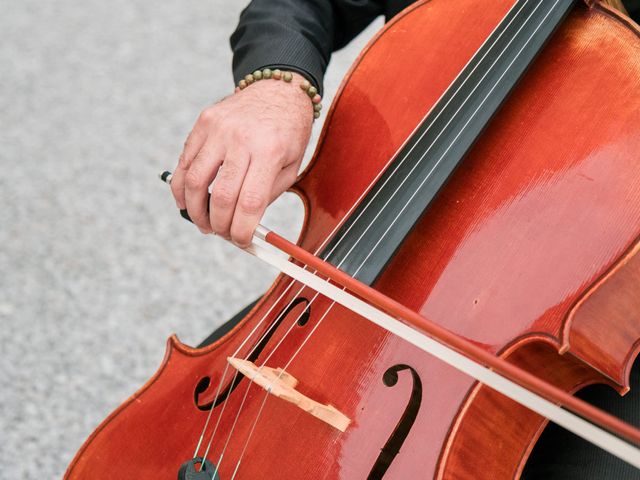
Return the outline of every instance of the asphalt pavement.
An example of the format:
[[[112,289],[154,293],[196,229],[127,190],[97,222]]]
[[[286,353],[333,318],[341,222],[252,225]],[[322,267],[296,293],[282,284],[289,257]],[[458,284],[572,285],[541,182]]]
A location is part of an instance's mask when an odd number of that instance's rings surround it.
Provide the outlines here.
[[[203,236],[177,216],[169,191],[156,177],[161,170],[173,167],[185,137],[202,107],[232,92],[231,57],[228,38],[246,1],[114,0],[110,2],[60,0],[53,2],[22,0],[5,5],[0,21],[0,259],[0,479],[59,479],[77,449],[101,420],[147,380],[161,363],[167,337],[176,332],[182,341],[194,345],[271,284],[276,272],[219,239]],[[302,205],[290,194],[270,208],[264,223],[295,240],[303,217]],[[366,39],[380,25],[379,21],[351,46],[335,55],[326,78],[325,107]],[[314,134],[314,142],[322,126],[318,121]]]

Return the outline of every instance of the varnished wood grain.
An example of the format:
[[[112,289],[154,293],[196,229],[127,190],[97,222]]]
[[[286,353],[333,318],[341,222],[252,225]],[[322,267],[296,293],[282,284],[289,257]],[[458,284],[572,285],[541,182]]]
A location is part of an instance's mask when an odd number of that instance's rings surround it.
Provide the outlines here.
[[[640,234],[640,133],[640,69],[638,32],[607,10],[577,6],[493,121],[434,204],[407,239],[375,287],[395,299],[495,353],[510,359],[571,392],[588,383],[609,381],[597,371],[597,362],[580,347],[579,333],[569,335],[570,351],[560,356],[569,313],[630,250]],[[423,396],[418,416],[385,478],[511,478],[520,470],[545,421],[340,307],[333,307],[287,371],[299,380],[299,391],[324,404],[332,404],[354,421],[344,434],[277,398],[267,401],[239,469],[236,479],[365,479],[405,409],[413,384],[409,374],[401,371],[396,386],[385,386],[382,374],[395,364],[410,365],[421,377]],[[395,19],[360,57],[331,109],[315,159],[296,187],[308,207],[302,246],[313,252],[372,181],[513,3],[507,0],[486,1],[479,10],[475,0],[434,0],[420,2]],[[289,284],[282,278],[235,330],[210,347],[195,351],[171,339],[165,364],[149,383],[108,418],[87,441],[67,471],[67,479],[175,478],[178,466],[191,456],[207,414],[194,406],[193,389],[202,376],[211,376],[214,389],[229,357]],[[259,388],[251,388],[220,467],[221,479],[230,478],[265,395]],[[322,298],[312,304],[309,324],[296,327],[269,361],[270,368],[282,367],[331,305]],[[230,396],[209,460],[217,462],[245,392],[246,381]],[[269,354],[295,319],[287,317],[261,356]],[[612,330],[640,307],[626,301],[624,315],[614,312]],[[589,316],[600,322],[607,303],[590,294],[596,304]],[[609,356],[619,370],[628,370],[633,354],[623,359]],[[297,285],[278,302],[275,311],[282,309],[298,289]],[[574,332],[587,332],[588,321],[575,317]],[[624,293],[636,276],[618,277]],[[312,299],[313,293],[303,288],[301,295]]]
[[[617,384],[622,392],[628,392],[630,367],[640,345],[640,243],[637,243],[630,251],[585,294],[571,311],[564,327],[563,351],[568,351],[577,356]]]

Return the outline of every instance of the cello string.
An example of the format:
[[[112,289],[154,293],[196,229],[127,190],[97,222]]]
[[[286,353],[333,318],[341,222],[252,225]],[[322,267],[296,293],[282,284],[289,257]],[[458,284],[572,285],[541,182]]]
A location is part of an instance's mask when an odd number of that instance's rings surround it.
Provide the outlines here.
[[[477,108],[474,111],[471,116],[462,127],[456,136],[434,165],[391,223],[379,238],[360,265],[351,276],[356,276],[365,265],[367,261],[395,224],[426,182],[433,174],[450,149],[451,149],[464,130],[489,98],[502,79],[506,75],[513,64],[536,33],[560,1],[556,0],[554,5],[534,31],[523,47],[517,53],[514,58],[503,72]],[[388,205],[407,179],[426,156],[437,139],[443,133],[440,133],[429,147],[421,156],[400,185],[397,187],[393,193],[387,200],[371,223],[373,222]],[[358,243],[363,239],[371,225],[370,224],[358,238],[346,255],[347,256],[354,250]],[[462,107],[459,107],[444,128],[450,124]],[[517,35],[524,26],[523,24],[515,35]],[[536,11],[540,4],[539,3],[531,15]],[[486,77],[487,73],[485,73],[480,82]],[[294,355],[295,358],[300,349],[298,349]],[[477,86],[472,91],[470,95],[476,90]],[[497,60],[489,68],[493,67]],[[507,46],[512,43],[512,39]],[[313,335],[313,331],[308,336]],[[292,358],[287,365],[294,359]]]
[[[426,135],[432,126],[439,117],[442,112],[443,111],[439,112],[437,116],[435,116],[431,123],[416,141],[409,151],[406,153],[404,158],[400,160],[392,172],[391,175],[393,175],[402,164],[416,147],[421,139]],[[524,6],[527,2],[529,0],[525,0],[525,2],[521,2],[517,3],[512,6],[510,11],[514,9],[517,5],[518,6],[520,7],[513,18],[508,23],[506,28],[505,26],[505,31],[508,26],[515,20],[522,10]],[[454,95],[445,105],[445,109],[452,100],[465,83],[467,82],[469,77],[476,69],[480,63],[477,64],[472,70],[469,74],[469,75],[462,83],[454,93]],[[303,343],[298,349],[294,355],[289,361],[286,365],[289,365],[297,355],[301,349],[306,343],[307,341],[319,325],[320,321],[314,328],[307,338],[305,340]],[[281,344],[292,329],[293,326],[295,326],[295,320],[291,327],[272,351],[265,361],[266,362],[277,349]],[[463,103],[458,109],[452,116],[449,121],[445,126],[444,128],[446,128],[451,122],[455,116],[460,111],[462,107],[470,97],[473,92],[477,89],[477,84],[476,86]],[[500,33],[493,45],[490,46],[490,47],[480,60],[480,62],[488,55],[489,51],[494,47],[497,42],[502,36],[504,33],[504,31]],[[371,205],[373,201],[376,197],[380,191],[376,192],[372,199],[370,199],[368,203],[361,212],[358,217],[364,213]],[[392,156],[390,160],[387,164],[388,165],[390,164],[407,142],[411,140],[412,133],[407,139],[403,145],[399,148],[398,152]],[[323,244],[324,245],[331,237],[335,231],[338,227],[336,227],[333,232],[329,235]],[[355,244],[349,251],[343,260],[343,263],[345,259],[346,260],[348,256],[355,247]],[[535,11],[539,7],[535,7],[537,8],[529,15],[525,21],[525,25],[528,20],[529,20],[531,16]],[[421,158],[418,163],[421,161],[431,148],[433,145],[433,143]],[[495,66],[495,63],[497,63],[497,60],[490,66],[488,71]],[[309,304],[309,307],[317,297],[317,293],[316,295]],[[257,327],[248,335],[250,336],[256,331],[258,327]],[[439,138],[442,133],[442,132],[435,138],[434,143]],[[346,212],[348,213],[344,216],[343,220],[349,216],[350,212]],[[382,186],[388,182],[391,177],[390,175]],[[242,347],[246,343],[246,339],[245,341],[239,349],[238,347],[237,353]],[[377,177],[371,184],[370,186],[372,186],[377,181]],[[488,73],[487,71],[480,81],[485,78]],[[329,310],[328,309],[323,316],[322,319],[325,317]],[[330,253],[332,253],[334,248],[335,249],[338,245],[339,244],[336,244]],[[483,46],[488,41],[489,37],[488,37],[483,44]],[[432,173],[434,169],[435,171],[435,166],[429,174],[429,177]],[[356,241],[358,242],[362,239],[363,235],[361,235],[361,237]],[[425,114],[425,119],[427,118],[430,112],[428,112],[426,116]],[[410,173],[417,167],[415,166],[414,166]],[[502,52],[498,58],[500,58],[504,52]],[[316,252],[316,253],[323,247],[321,246]],[[281,295],[281,297],[275,302],[277,303],[283,295]],[[500,23],[496,28],[500,27],[501,25]],[[354,206],[358,204],[359,202],[358,200]],[[338,265],[338,266],[342,266],[342,262]],[[509,45],[513,42],[511,41],[510,41],[508,45]],[[464,69],[458,75],[459,77]],[[385,206],[390,202],[388,200]],[[517,31],[519,32],[522,28],[522,27]],[[420,124],[415,128],[419,128]],[[397,192],[397,188],[393,195]],[[264,321],[264,317],[261,321],[262,322]],[[352,208],[350,211],[353,211],[353,206]],[[265,317],[270,313],[269,311]],[[304,285],[301,290],[299,292],[303,289],[304,289]],[[376,217],[380,214],[380,211]],[[332,307],[330,305],[329,309]],[[384,171],[384,169],[380,172]],[[368,191],[368,189],[364,192]],[[366,258],[369,258],[370,254],[369,256]],[[236,371],[236,375],[237,377],[237,373]],[[206,459],[206,455],[205,453],[205,457]],[[379,173],[378,178],[380,175]],[[404,180],[403,183],[401,184],[404,184]],[[347,232],[345,233],[348,233],[348,229]],[[358,272],[360,269],[359,267]],[[263,365],[261,366],[264,366],[264,362]],[[457,76],[456,79],[458,78]],[[351,228],[350,226],[349,229]],[[223,409],[224,411],[224,406]],[[222,416],[222,411],[221,414]],[[207,451],[208,453],[208,448]]]
[[[386,306],[383,298],[369,303],[360,297],[340,288],[326,279],[306,271],[282,255],[280,248],[264,248],[262,236],[258,236],[245,251],[280,271],[320,292],[325,296],[398,337],[439,359],[454,368],[465,373],[494,390],[506,396],[632,465],[640,469],[640,431],[629,423],[571,396],[547,383],[539,384],[540,379],[505,363],[463,337],[451,338],[451,345],[437,331],[432,332],[443,342],[423,333],[420,326],[424,320],[419,314],[397,303]],[[375,290],[355,283],[353,292],[360,292],[367,299],[371,293],[375,298]],[[437,329],[436,325],[427,321],[426,330]],[[407,318],[408,323],[415,325],[416,329],[397,318]],[[262,227],[261,231],[268,235],[269,230]],[[533,386],[531,391],[523,385]],[[566,403],[567,408],[558,405]],[[267,240],[264,246],[272,243]],[[462,354],[463,350],[471,355]],[[387,306],[390,312],[385,312]]]
[[[244,406],[253,382],[249,380],[245,389],[243,397],[238,407],[238,411],[235,417],[226,439],[219,458],[216,464],[216,471],[220,466],[225,454]],[[308,307],[305,308],[291,324],[291,325],[272,350],[261,363],[257,370],[260,371],[264,367],[293,329]],[[302,346],[306,343],[327,314],[333,305],[331,305],[324,313],[323,315],[303,341]],[[277,379],[280,379],[285,370],[293,359],[297,353],[297,351],[290,361],[283,367],[283,371],[278,375]],[[309,303],[310,306],[317,298],[320,294],[317,291]],[[213,440],[213,437],[205,453],[205,458],[209,451],[209,448]],[[252,428],[252,431],[255,427],[255,422]]]
[[[225,361],[225,367],[221,377],[212,403],[212,407],[207,416],[192,458],[196,458],[205,437],[206,431],[211,419],[212,413],[219,397],[224,380],[229,369],[229,364]],[[248,341],[265,322],[275,307],[282,299],[296,282],[290,282],[290,283],[266,312],[232,355],[235,358]],[[207,456],[225,410],[228,397],[226,397],[221,408],[210,440],[207,445],[203,458]],[[277,326],[275,322],[269,326],[258,340],[249,351],[244,358],[246,360],[253,354],[256,349],[262,342]],[[323,249],[328,242],[332,235],[336,232],[340,225],[339,223],[331,233],[321,244],[316,250],[316,254]],[[291,297],[293,298],[283,311],[290,307],[294,301],[306,287],[302,284],[301,288]],[[234,384],[239,374],[240,373],[236,370],[230,383],[230,386]],[[292,327],[299,320],[306,310],[306,307],[294,321]],[[364,193],[358,201],[345,216],[347,217],[364,195]],[[317,293],[309,303],[309,307],[317,297]],[[307,265],[302,268],[308,269]],[[291,327],[287,332],[291,331]]]
[[[275,351],[294,328],[308,307],[304,308],[293,321],[288,329],[274,348],[267,356],[260,366],[261,369],[271,357]],[[216,469],[218,469],[228,446],[236,425],[240,415],[236,415],[218,460],[216,463]],[[251,386],[253,382],[249,380],[242,399],[238,408],[238,411],[242,411],[248,395]],[[204,458],[208,455],[211,446],[217,429],[217,424],[205,451]],[[314,296],[309,303],[310,306],[320,294],[316,292]],[[218,418],[218,424],[221,418],[224,408],[224,406]],[[300,291],[302,291],[305,287],[303,286]],[[236,376],[240,374],[236,371]]]
[[[373,253],[413,200],[444,158],[448,152],[455,144],[457,140],[488,99],[512,66],[526,47],[533,37],[542,26],[548,17],[556,7],[560,0],[555,0],[554,5],[545,16],[542,21],[536,28],[527,41],[520,49],[492,87],[485,97],[459,131],[447,148],[438,159],[425,177],[421,182],[397,215],[393,219],[389,225],[378,239],[365,258],[359,268],[363,266]],[[398,191],[400,187],[398,187],[382,207],[381,211],[384,210]],[[371,224],[367,228],[354,244],[350,251],[354,249],[357,244],[364,236]],[[420,157],[416,164],[419,164],[425,157],[431,147]],[[414,166],[408,175],[417,167]],[[516,34],[522,29],[522,25]]]
[[[229,369],[229,364],[225,361],[225,367],[222,375],[218,383],[217,389],[210,409],[205,421],[201,434],[197,443],[193,458],[197,457],[198,452],[205,437],[206,431],[211,419],[212,413],[219,397],[224,380]],[[233,354],[234,358],[244,346],[271,313],[276,306],[296,282],[291,282],[271,306],[252,330],[245,338]],[[257,347],[273,327],[273,324],[247,354],[247,358],[254,352]],[[214,435],[219,425],[221,417],[226,407],[226,397],[218,417],[212,436]],[[230,384],[233,385],[238,375],[237,369]],[[205,459],[208,452],[208,447],[203,457]]]
[[[546,15],[522,48],[518,52],[483,100],[460,130],[449,146],[441,156],[425,178],[420,184],[398,214],[384,232],[378,239],[354,274],[353,276],[357,275],[366,262],[401,216],[427,180],[433,173],[446,154],[455,143],[466,127],[480,110],[505,75],[529,42],[535,34],[544,23],[546,19],[551,13],[560,0],[556,0],[554,6]],[[314,330],[312,331],[301,345],[283,369],[287,368],[312,334]],[[383,210],[389,203],[392,196],[382,208]],[[357,241],[364,237],[365,231]],[[426,156],[426,151],[419,161]],[[334,301],[331,306],[335,305]],[[315,328],[319,325],[319,321]]]
[[[553,6],[538,25],[525,43],[516,54],[505,70],[500,76],[491,89],[464,125],[448,147],[428,173],[398,214],[380,237],[353,275],[357,274],[379,245],[420,190],[424,184],[430,177],[471,121],[489,98],[514,63],[558,4],[560,0],[556,0]],[[323,315],[286,364],[277,379],[281,378],[283,374],[300,352],[335,304],[333,301]],[[433,145],[433,142],[416,163],[405,179],[389,198],[373,221],[387,206],[416,167],[424,158]],[[241,461],[264,406],[264,401],[254,421],[249,435],[243,448],[241,456],[238,461],[238,466]],[[350,249],[345,258],[350,254],[369,229],[370,224]],[[538,4],[523,25],[522,24],[514,36],[515,38],[541,4]],[[453,114],[445,127],[453,120],[462,107],[459,107],[457,111]],[[478,84],[488,75],[487,71]],[[497,60],[489,67],[488,72],[495,64]],[[478,88],[477,84],[470,95]],[[513,42],[513,37],[507,46]],[[267,390],[265,397],[269,394]],[[505,52],[503,51],[498,58]],[[440,136],[442,131],[435,140]]]
[[[419,142],[426,134],[431,128],[435,122],[439,117],[442,112],[439,112],[437,116],[433,119],[431,123],[423,133],[418,139],[416,142],[407,153],[405,157],[402,159],[400,161],[393,171],[392,170],[392,175],[408,157],[413,150],[418,144]],[[513,19],[507,24],[507,27],[514,21],[521,12],[525,4],[527,0],[525,0],[525,2],[522,2],[513,6],[512,9],[513,9],[517,6],[519,6],[520,7]],[[504,33],[504,30],[498,37],[494,43],[486,53],[485,51],[485,53],[481,59],[481,60],[484,59],[484,58],[495,45]],[[378,191],[365,207],[363,211],[362,211],[360,215],[361,215],[365,212],[367,208],[369,208],[373,201],[376,197],[379,192],[380,191]],[[462,87],[467,82],[469,77],[467,77],[458,88],[454,93],[454,95],[458,93],[458,92]],[[390,160],[387,165],[392,161],[402,148],[403,148],[404,144],[402,145],[398,151]],[[470,73],[469,75],[470,75],[475,71],[478,66],[477,64]],[[208,453],[210,445],[213,440],[213,438],[211,438],[207,450]],[[325,242],[322,243],[326,245],[326,241],[333,235],[330,235]],[[348,212],[345,216],[345,218],[348,217],[350,212]],[[446,107],[452,99],[450,99],[445,106]],[[405,143],[406,144],[411,138],[410,136]],[[486,41],[485,39],[485,43],[487,43],[489,39],[489,36]],[[466,100],[465,98],[465,104],[468,99],[469,98],[468,96]],[[372,182],[372,184],[375,183],[375,181],[378,179],[374,179],[374,182]],[[457,75],[460,76],[462,72],[462,71]],[[426,116],[425,114],[425,118],[428,117],[428,112]],[[502,25],[498,25],[496,28],[500,27]],[[385,185],[386,183],[390,177],[385,181]],[[491,66],[493,67],[494,66],[496,62],[493,62],[495,63]],[[282,341],[277,345],[279,346],[282,342]],[[530,16],[527,18],[528,21],[531,15]],[[359,201],[355,203],[357,204],[360,202]],[[419,126],[419,125],[415,128],[417,129]],[[337,244],[334,248],[338,246]],[[286,337],[283,337],[283,341],[284,339]],[[236,371],[236,375],[237,377],[237,373]],[[353,206],[352,209],[350,210],[353,210]],[[261,321],[264,321],[264,317],[263,320]],[[472,90],[475,91],[475,90],[476,89]],[[323,246],[319,247],[322,248],[322,247]],[[341,266],[341,265],[342,264],[338,265]],[[295,324],[294,322],[293,326]],[[290,328],[289,332],[291,330]],[[214,437],[214,435],[211,436]],[[506,27],[505,30],[506,32]],[[450,122],[447,124],[448,125]],[[288,336],[288,331],[287,334]],[[275,353],[275,348],[274,351]],[[224,411],[224,406],[223,409]],[[222,411],[221,414],[222,416]]]
[[[504,53],[540,6],[539,2],[507,44],[505,48],[496,58],[462,103],[450,117],[447,122],[425,151],[421,155],[404,178],[378,211],[365,229],[359,236],[347,252],[343,260],[338,266],[338,269],[345,260],[355,249],[359,243],[365,236],[374,223],[384,211],[405,183],[426,157],[446,129],[453,121],[466,103],[470,99],[481,83],[492,70]],[[432,176],[448,152],[453,146],[466,127],[488,99],[499,83],[525,48],[553,10],[560,0],[556,0],[554,6],[546,15],[522,48],[518,52],[469,119],[463,126],[445,151],[438,159],[398,214],[394,218],[391,224],[380,237],[358,268],[354,276],[358,273],[395,223],[410,204],[422,187]],[[512,23],[512,20],[507,27]]]
[[[244,445],[239,457],[238,462],[237,462],[232,475],[231,480],[234,480],[237,473],[240,467],[243,458],[249,443],[247,440]],[[259,409],[258,414],[259,416],[263,409],[269,396],[270,395],[266,394],[263,399]],[[257,420],[252,425],[247,438],[251,438],[254,432],[257,425]],[[217,466],[216,471],[217,473],[218,468]]]

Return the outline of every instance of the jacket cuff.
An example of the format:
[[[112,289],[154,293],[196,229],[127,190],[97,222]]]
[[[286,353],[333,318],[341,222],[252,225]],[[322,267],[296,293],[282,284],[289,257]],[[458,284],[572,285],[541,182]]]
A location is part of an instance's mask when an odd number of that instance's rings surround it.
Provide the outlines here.
[[[270,37],[268,42],[239,41],[234,50],[233,65],[233,73],[236,84],[249,73],[265,68],[277,68],[296,72],[304,76],[317,88],[319,93],[323,95],[323,85],[324,73],[327,63],[313,44],[301,34],[293,35],[289,32],[287,36]]]

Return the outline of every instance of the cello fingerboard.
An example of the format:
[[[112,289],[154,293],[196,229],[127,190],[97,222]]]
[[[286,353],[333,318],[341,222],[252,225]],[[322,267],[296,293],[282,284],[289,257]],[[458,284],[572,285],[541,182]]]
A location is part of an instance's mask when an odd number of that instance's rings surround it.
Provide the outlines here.
[[[381,177],[339,229],[320,257],[366,284],[372,284],[379,275],[418,220],[434,199],[524,73],[572,7],[574,0],[523,0],[515,4],[449,87],[401,149]]]

